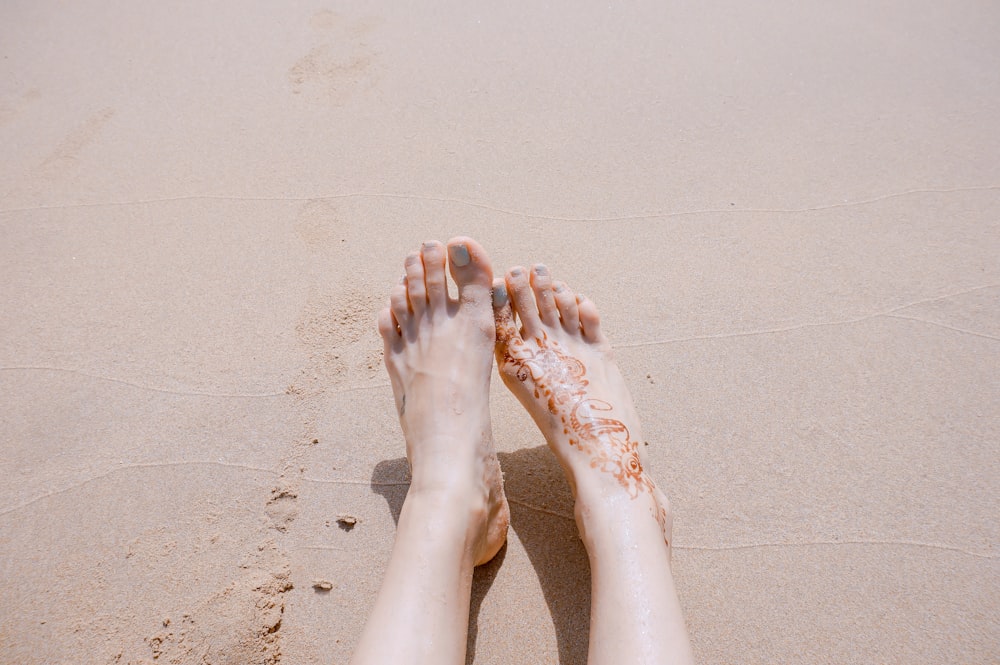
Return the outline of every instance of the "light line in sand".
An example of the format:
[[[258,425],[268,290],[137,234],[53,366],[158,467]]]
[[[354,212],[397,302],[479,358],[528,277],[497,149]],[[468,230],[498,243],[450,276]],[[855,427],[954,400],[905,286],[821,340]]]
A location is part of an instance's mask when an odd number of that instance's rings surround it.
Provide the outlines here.
[[[956,297],[986,289],[1000,287],[998,282],[969,288],[955,292],[923,299],[904,304],[882,312],[878,312],[854,318],[826,322],[804,323],[786,327],[758,330],[730,332],[639,342],[616,343],[612,346],[617,349],[635,348],[685,342],[753,336],[789,332],[814,327],[822,327],[853,324],[881,317],[890,317],[915,321],[937,326],[958,332],[996,341],[1000,341],[997,337],[920,318],[897,315],[894,313],[919,305]],[[228,393],[201,391],[183,391],[151,386],[113,377],[95,374],[72,368],[39,365],[29,366],[0,366],[0,371],[46,371],[72,373],[91,378],[117,383],[155,392],[185,396],[200,396],[242,398],[262,398],[284,396],[287,392],[255,393]],[[336,389],[323,394],[337,395],[345,393],[390,387],[388,383],[375,384]]]
[[[272,468],[258,467],[243,464],[210,460],[176,460],[159,462],[141,462],[125,464],[87,478],[71,485],[39,495],[19,504],[0,509],[1,516],[23,509],[48,498],[75,490],[97,481],[105,479],[121,472],[138,469],[191,466],[217,466],[264,473],[274,476],[282,476],[283,472]],[[301,480],[305,482],[325,484],[366,486],[370,487],[410,485],[410,481],[390,481],[384,482],[343,479],[323,479],[302,476],[297,478],[293,477],[289,481]]]
[[[76,374],[90,378],[116,383],[154,392],[184,396],[200,396],[234,398],[256,398],[279,397],[289,394],[285,391],[265,393],[230,393],[186,390],[175,390],[142,384],[118,378],[90,373],[78,369],[52,366],[38,366],[0,366],[0,371],[46,371]],[[346,393],[388,387],[389,383],[371,384],[331,390],[323,394],[330,394],[334,395]]]
[[[139,463],[131,463],[116,467],[68,486],[42,494],[16,505],[6,507],[0,510],[0,517],[23,509],[46,499],[81,488],[91,483],[99,481],[128,470],[176,466],[210,465],[237,468],[245,470],[267,473],[273,475],[280,475],[280,472],[270,469],[259,467],[253,467],[248,465],[205,460],[201,461],[194,460],[190,461],[174,461]]]
[[[935,326],[949,330],[982,338],[996,341],[1000,341],[1000,337],[993,336],[983,333],[976,332],[971,330],[960,328],[929,320],[916,317],[912,317],[895,314],[884,314],[883,316],[902,320],[906,320],[923,323],[929,325]]]
[[[698,551],[728,551],[759,548],[798,547],[846,545],[881,545],[923,547],[961,553],[980,558],[993,559],[998,557],[993,554],[986,554],[950,545],[910,540],[831,540],[827,541],[783,542],[774,543],[770,542],[714,546],[672,545],[672,549]],[[508,502],[525,507],[531,510],[575,522],[575,517],[512,498],[508,496]]]
[[[175,390],[146,385],[118,378],[90,373],[77,369],[53,366],[45,366],[39,365],[29,366],[0,366],[0,371],[45,371],[75,374],[99,380],[116,383],[149,391],[184,396],[199,396],[245,398],[255,398],[272,397],[285,395],[285,391],[269,393],[227,393],[185,390]]]
[[[673,549],[683,550],[716,552],[723,551],[732,551],[748,549],[765,548],[808,547],[846,545],[862,545],[866,546],[877,545],[928,548],[965,554],[974,557],[992,560],[998,558],[996,554],[987,554],[945,544],[908,540],[829,540],[827,541],[784,542],[770,542],[715,546],[684,546],[672,545]]]
[[[941,544],[906,540],[841,540],[835,541],[786,542],[782,543],[757,543],[715,546],[685,546],[673,545],[674,549],[701,551],[721,551],[760,548],[765,547],[798,547],[844,545],[892,545],[931,548],[962,553],[980,558],[995,559],[996,555],[977,552],[958,547]],[[20,510],[45,499],[74,490],[122,471],[137,469],[193,465],[213,465],[265,473],[277,476],[282,473],[272,469],[241,464],[202,460],[182,461],[149,463],[134,463],[112,469],[70,486],[41,495],[17,505],[0,510],[0,516]],[[408,481],[377,482],[327,479],[300,478],[308,482],[378,486],[409,485]],[[508,497],[509,503],[522,506],[531,510],[570,521],[575,521],[572,516],[545,508],[513,498]]]
[[[961,187],[915,188],[864,199],[796,208],[736,208],[700,209],[681,211],[663,211],[604,217],[567,217],[521,211],[467,199],[395,193],[360,192],[311,196],[297,196],[279,197],[202,194],[108,202],[83,203],[0,209],[0,214],[81,208],[118,207],[187,201],[212,200],[243,202],[300,202],[357,198],[376,198],[423,201],[453,204],[488,210],[502,214],[530,219],[571,222],[610,222],[633,221],[705,214],[746,214],[759,213],[782,214],[805,213],[867,205],[916,194],[940,194],[1000,190],[1000,186],[984,185]]]
[[[694,341],[711,340],[782,333],[811,328],[854,324],[881,317],[888,317],[918,321],[958,332],[998,341],[1000,338],[919,318],[896,315],[895,313],[919,305],[951,298],[986,289],[1000,287],[1000,284],[988,284],[962,290],[957,292],[911,302],[882,312],[878,312],[854,318],[825,322],[805,323],[779,328],[713,334],[637,342],[613,344],[614,349],[636,348]]]

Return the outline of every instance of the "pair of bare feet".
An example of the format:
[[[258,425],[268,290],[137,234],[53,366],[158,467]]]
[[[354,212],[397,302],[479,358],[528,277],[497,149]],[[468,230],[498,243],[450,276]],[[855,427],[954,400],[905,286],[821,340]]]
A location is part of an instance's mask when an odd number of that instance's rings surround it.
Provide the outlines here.
[[[684,662],[690,654],[669,568],[670,513],[666,498],[642,468],[638,417],[602,332],[596,306],[551,277],[546,266],[515,267],[495,281],[487,252],[473,239],[459,236],[446,243],[428,242],[405,258],[405,275],[390,292],[390,305],[379,314],[378,325],[385,344],[385,359],[405,439],[412,476],[386,578],[352,662],[463,662],[472,568],[493,558],[506,540],[509,512],[491,430],[489,391],[494,356],[505,384],[528,410],[564,469],[576,499],[576,519],[592,565],[591,662]],[[458,299],[449,296],[447,272],[457,285]],[[392,645],[379,638],[387,629],[397,635]]]

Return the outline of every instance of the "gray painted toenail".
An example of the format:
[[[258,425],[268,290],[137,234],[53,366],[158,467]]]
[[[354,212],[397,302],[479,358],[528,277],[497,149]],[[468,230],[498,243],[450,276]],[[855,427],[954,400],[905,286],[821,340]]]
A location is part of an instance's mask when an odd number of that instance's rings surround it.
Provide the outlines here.
[[[427,251],[434,249],[436,247],[436,243],[432,241],[427,241],[429,242],[424,242],[422,245],[422,250]]]
[[[465,244],[458,244],[450,247],[450,259],[452,264],[457,267],[464,267],[470,263],[471,259],[468,249]]]
[[[511,276],[518,277],[522,275],[523,273],[522,269],[518,267],[519,268],[512,268],[510,272]]]
[[[508,294],[505,285],[496,285],[493,290],[493,303],[495,307],[503,307],[508,301]]]
[[[554,285],[554,290],[561,293],[566,289],[565,285],[561,283],[558,283]]]
[[[548,269],[544,264],[540,264],[535,266],[535,270],[536,274],[541,275],[548,275]]]

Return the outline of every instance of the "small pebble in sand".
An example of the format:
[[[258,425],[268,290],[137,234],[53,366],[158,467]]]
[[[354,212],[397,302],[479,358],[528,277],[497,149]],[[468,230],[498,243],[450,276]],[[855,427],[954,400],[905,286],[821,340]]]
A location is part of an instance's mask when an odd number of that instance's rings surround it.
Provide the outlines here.
[[[343,529],[348,531],[354,528],[358,521],[356,517],[346,514],[342,514],[337,517],[337,521],[339,526]]]
[[[331,582],[324,580],[315,580],[312,585],[313,588],[319,591],[328,591],[332,590],[333,586]]]

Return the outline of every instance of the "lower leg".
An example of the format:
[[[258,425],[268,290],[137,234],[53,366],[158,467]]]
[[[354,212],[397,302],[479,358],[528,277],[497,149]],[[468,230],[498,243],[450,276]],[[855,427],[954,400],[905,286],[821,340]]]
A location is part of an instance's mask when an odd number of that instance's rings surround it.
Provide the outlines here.
[[[633,498],[618,487],[594,487],[593,483],[577,478],[576,515],[582,538],[589,556],[592,580],[592,592],[589,665],[611,665],[617,663],[692,663],[693,659],[683,617],[671,573],[669,548],[661,526],[653,513],[662,507],[650,493]]]
[[[351,662],[356,665],[394,663],[464,663],[469,615],[470,593],[474,566],[475,544],[469,535],[475,533],[474,525],[485,520],[485,501],[480,510],[470,510],[466,516],[456,510],[458,496],[445,492],[418,494],[410,492],[400,514],[396,539],[388,567],[374,607]]]
[[[546,268],[538,264],[530,272],[520,267],[508,271],[505,281],[494,283],[494,300],[497,334],[496,356],[502,379],[533,417],[565,471],[576,500],[576,520],[589,555],[592,577],[592,600],[589,660],[591,665],[622,663],[691,663],[693,658],[671,573],[669,557],[671,518],[667,499],[644,470],[637,443],[641,439],[640,426],[625,383],[612,358],[612,349],[601,333],[598,312],[590,301],[571,292],[564,284],[552,281]]]

